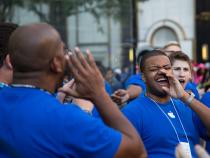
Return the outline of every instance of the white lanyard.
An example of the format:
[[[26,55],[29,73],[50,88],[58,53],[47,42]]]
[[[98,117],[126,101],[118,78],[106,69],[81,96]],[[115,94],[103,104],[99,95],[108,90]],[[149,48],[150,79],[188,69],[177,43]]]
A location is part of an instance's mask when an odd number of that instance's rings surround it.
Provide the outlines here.
[[[36,87],[36,86],[25,84],[12,84],[11,87],[24,88],[28,88],[35,89],[45,92],[47,94],[54,96],[53,94],[46,90],[41,88]]]
[[[179,142],[180,144],[181,142],[178,135],[177,131],[174,125],[170,119],[158,103],[154,100],[148,96],[147,96],[150,100],[156,104],[159,109],[166,117],[170,123],[174,130],[176,135]],[[189,141],[184,127],[178,113],[174,104],[173,100],[170,98],[170,102],[171,101],[177,115],[180,123],[185,135],[187,141],[189,144]]]
[[[0,83],[0,88],[5,87],[5,86],[8,87],[8,84],[1,82]]]

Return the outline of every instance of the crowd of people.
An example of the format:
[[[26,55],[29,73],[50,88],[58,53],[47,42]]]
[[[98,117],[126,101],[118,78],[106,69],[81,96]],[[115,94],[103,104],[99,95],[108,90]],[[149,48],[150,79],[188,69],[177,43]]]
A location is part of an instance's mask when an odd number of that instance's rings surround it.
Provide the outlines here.
[[[45,23],[39,23],[20,26],[10,23],[0,23],[0,124],[0,157],[22,157],[26,158],[49,157],[96,158],[148,158],[192,158],[196,157],[203,158],[209,158],[210,146],[209,136],[210,126],[210,93],[207,88],[208,82],[208,73],[200,72],[206,76],[201,79],[194,75],[194,70],[190,59],[181,49],[178,43],[173,42],[160,49],[155,49],[143,52],[138,59],[139,71],[136,75],[127,76],[127,69],[122,76],[113,75],[112,68],[105,69],[99,63],[95,62],[91,52],[87,49],[84,55],[77,46],[73,51],[69,51],[55,28]],[[196,89],[199,83],[205,90],[202,94]],[[205,146],[199,146],[201,140],[206,142]]]

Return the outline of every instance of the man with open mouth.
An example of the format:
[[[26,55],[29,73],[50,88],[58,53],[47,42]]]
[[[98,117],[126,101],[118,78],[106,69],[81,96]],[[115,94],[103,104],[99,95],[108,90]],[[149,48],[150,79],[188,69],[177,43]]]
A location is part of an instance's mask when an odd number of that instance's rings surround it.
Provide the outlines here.
[[[143,80],[145,81],[146,87],[146,91],[144,95],[140,95],[139,97],[128,104],[122,111],[136,128],[144,143],[149,158],[174,158],[174,154],[175,148],[178,144],[182,145],[185,152],[189,158],[196,157],[194,145],[199,143],[199,137],[205,138],[207,137],[207,133],[210,129],[210,109],[194,98],[194,94],[186,92],[183,87],[187,82],[187,78],[181,78],[181,76],[179,81],[173,74],[171,63],[168,56],[160,50],[154,50],[143,56],[140,65]]]

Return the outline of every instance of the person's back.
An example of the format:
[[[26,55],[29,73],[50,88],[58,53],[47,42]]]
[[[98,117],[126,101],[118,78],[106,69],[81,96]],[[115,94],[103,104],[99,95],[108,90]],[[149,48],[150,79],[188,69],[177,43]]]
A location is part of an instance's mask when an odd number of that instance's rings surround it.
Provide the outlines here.
[[[145,157],[145,151],[142,143],[135,130],[123,116],[109,97],[105,91],[103,78],[96,66],[93,57],[89,51],[86,60],[79,49],[75,49],[76,55],[65,55],[65,46],[56,30],[51,26],[47,24],[32,24],[30,25],[22,26],[15,30],[10,38],[9,47],[9,51],[14,72],[12,85],[9,87],[4,87],[0,92],[0,139],[4,141],[17,151],[21,157],[31,158],[36,157],[62,157],[85,158],[126,157]],[[72,74],[75,78],[76,88],[66,92],[62,90],[63,93],[67,93],[75,97],[88,99],[95,104],[102,118],[107,125],[90,116],[75,105],[62,105],[53,95],[57,89],[61,86],[67,71],[68,73],[70,67]]]
[[[20,87],[14,85],[14,86],[2,89],[2,93],[0,93],[1,106],[0,107],[0,137],[18,150],[23,157],[89,157],[113,157],[112,153],[117,150],[121,137],[119,133],[113,132],[113,137],[109,137],[113,130],[102,127],[101,125],[101,121],[88,116],[88,114],[84,113],[77,105],[66,105],[64,106],[57,101],[53,95],[47,92],[32,88]],[[98,133],[92,133],[92,131],[96,131],[97,129]],[[97,137],[101,137],[100,141]],[[93,119],[95,123],[92,123]],[[102,134],[106,132],[106,135]]]

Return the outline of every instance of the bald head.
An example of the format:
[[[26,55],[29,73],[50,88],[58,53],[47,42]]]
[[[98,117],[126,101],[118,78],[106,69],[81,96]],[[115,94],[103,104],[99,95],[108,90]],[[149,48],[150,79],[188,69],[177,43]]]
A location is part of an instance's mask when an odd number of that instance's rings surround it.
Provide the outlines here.
[[[62,42],[58,33],[52,26],[42,23],[44,24],[33,24],[19,27],[19,28],[14,31],[10,38],[9,45],[9,50],[11,58],[11,62],[13,66],[14,70],[14,72],[35,72],[42,71],[49,67],[50,60],[54,57],[60,46]]]

